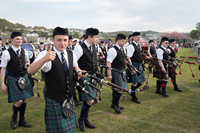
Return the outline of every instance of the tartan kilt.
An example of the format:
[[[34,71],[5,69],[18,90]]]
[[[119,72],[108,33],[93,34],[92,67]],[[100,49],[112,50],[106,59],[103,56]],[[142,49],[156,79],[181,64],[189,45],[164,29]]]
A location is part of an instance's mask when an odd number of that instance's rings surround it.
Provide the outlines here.
[[[88,101],[93,100],[93,99],[83,92],[79,92],[79,101]],[[94,89],[89,86],[90,85],[84,84],[85,86],[85,90],[89,92],[94,98],[97,96],[97,90]],[[88,82],[90,82],[91,79],[88,77],[82,79],[85,80]],[[93,74],[93,76],[96,76],[96,74]]]
[[[127,81],[126,80],[124,81],[122,77],[122,75],[117,72],[112,71],[111,74],[112,72],[112,83],[113,83],[125,89],[127,89]],[[122,72],[126,70],[124,69],[120,69],[114,68]],[[115,90],[120,91],[122,90],[115,88]]]
[[[141,76],[140,74],[136,72],[136,74],[134,74],[130,75],[129,79],[126,81],[129,83],[137,83],[144,82],[146,79]],[[142,63],[140,63],[132,62],[133,67],[135,67],[138,71],[139,69],[139,67],[142,66]],[[144,71],[142,74],[144,75]],[[130,71],[129,73],[131,74]]]
[[[78,118],[75,111],[74,109],[74,113],[68,118],[67,118],[63,115],[62,108],[62,104],[55,101],[51,100],[47,98],[45,98],[45,117],[46,133],[74,133],[76,128],[78,128],[78,123],[77,125],[78,119]],[[73,108],[74,106],[74,101],[73,103]]]
[[[162,79],[167,79],[164,75],[163,70],[162,72],[161,68],[157,62],[155,65],[155,68],[153,70],[153,77],[159,78]],[[168,70],[167,73],[168,75]]]
[[[18,81],[20,77],[8,76],[7,75],[7,80],[8,96],[8,103],[16,102],[17,101],[26,99],[31,97],[34,96],[33,92],[33,88],[28,77],[28,74],[27,74],[22,78],[25,78],[27,84],[25,89],[23,90],[21,90],[18,86]]]
[[[168,71],[169,77],[174,78],[176,77],[175,70],[174,68],[169,66],[168,69]]]

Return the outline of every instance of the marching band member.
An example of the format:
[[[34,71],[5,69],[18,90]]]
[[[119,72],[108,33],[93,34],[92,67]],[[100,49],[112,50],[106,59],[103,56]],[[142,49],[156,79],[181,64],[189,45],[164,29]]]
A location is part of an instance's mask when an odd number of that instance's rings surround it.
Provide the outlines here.
[[[179,92],[183,91],[177,87],[179,86],[176,84],[176,74],[174,66],[169,65],[168,69],[169,71],[169,77],[171,77],[171,82],[172,82],[174,86],[174,90]],[[175,39],[170,39],[169,42],[169,46],[168,47],[169,51],[170,55],[169,53],[170,59],[170,61],[174,62],[172,61],[174,61],[173,58],[175,59],[176,57],[175,42],[176,43]]]
[[[141,46],[139,43],[140,39],[140,32],[134,32],[132,36],[133,37],[133,41],[127,48],[127,56],[130,63],[137,69],[142,72],[142,73],[144,76],[142,64]],[[145,82],[145,78],[144,78],[140,75],[137,73],[132,69],[133,70],[131,70],[133,74],[131,76],[130,80],[128,82],[132,83],[132,87],[131,85],[132,91],[134,91],[144,83]],[[132,101],[139,104],[141,103],[137,98],[135,94],[135,92],[134,92],[130,95],[132,96]]]
[[[1,87],[4,92],[8,91],[8,103],[13,103],[14,101],[13,108],[13,113],[11,122],[11,126],[13,129],[17,128],[17,116],[19,111],[20,117],[18,125],[18,126],[31,127],[32,125],[25,122],[25,117],[24,117],[26,109],[27,104],[26,103],[26,99],[31,97],[34,96],[33,91],[33,89],[30,82],[28,78],[27,69],[27,68],[30,63],[28,55],[28,53],[25,49],[21,48],[22,41],[22,37],[21,33],[17,32],[13,32],[11,35],[12,47],[7,50],[4,51],[2,57],[1,68],[2,66],[1,73]],[[7,71],[7,87],[4,82],[5,75],[6,69]]]
[[[126,43],[126,36],[122,34],[118,34],[116,38],[116,45],[108,50],[107,65],[110,68],[114,68],[122,72],[125,71],[125,49],[123,48],[125,43]],[[108,80],[113,81],[111,82],[123,88],[127,89],[127,83],[126,79],[123,79],[122,75],[116,72],[109,70],[108,71]],[[115,108],[114,109],[117,113],[121,113],[121,110],[124,109],[123,107],[119,106],[119,100],[122,94],[123,93],[119,90],[113,90],[113,94],[112,92],[113,97],[112,104],[111,103],[111,108]]]
[[[110,39],[109,38],[109,43],[106,45],[107,49],[108,50],[114,46],[114,44],[112,44],[112,40]]]
[[[72,99],[74,87],[73,68],[77,71],[79,76],[82,77],[81,71],[78,66],[76,57],[73,51],[69,50],[66,50],[68,43],[69,36],[67,28],[56,27],[53,31],[53,36],[52,40],[54,44],[53,50],[51,44],[49,51],[44,51],[40,53],[33,63],[29,66],[28,71],[29,75],[38,72],[41,68],[45,75],[45,82],[46,90],[44,91],[45,99],[45,117],[46,133],[52,133],[52,132],[56,133],[75,132],[75,130],[78,126],[77,124],[78,118],[75,111],[74,107],[73,98]]]
[[[149,46],[148,53],[150,57],[154,57],[155,59],[156,55],[156,47],[154,45],[154,41],[153,40],[149,40]],[[148,68],[152,73],[152,67],[154,63],[152,60],[149,60],[150,66],[149,64]]]
[[[69,35],[68,45],[66,49],[70,50],[74,50],[75,46],[71,44],[73,44],[73,39],[71,35]],[[73,97],[75,104],[75,106],[78,106],[82,104],[78,101],[76,94],[76,90],[74,89]]]
[[[102,57],[102,61],[104,61],[99,63],[106,63],[106,61],[105,61],[107,57],[107,48],[105,46],[104,41],[101,41],[100,44],[101,54],[100,52],[100,57]],[[105,67],[105,75],[107,78],[107,70]],[[100,71],[102,75],[103,69],[104,68],[100,68]],[[103,59],[103,57],[104,57],[104,58]]]
[[[69,35],[69,39],[67,49],[70,50],[74,50],[75,46],[73,44],[73,40],[71,35]]]
[[[40,42],[40,48],[37,50],[37,54],[35,55],[37,55],[41,52],[45,50],[44,43],[42,42]]]
[[[156,92],[156,94],[160,94],[166,97],[168,97],[168,95],[166,93],[166,87],[168,80],[169,76],[168,75],[168,62],[165,62],[168,61],[169,59],[169,50],[167,48],[169,43],[168,40],[170,40],[166,37],[162,37],[164,38],[161,38],[161,42],[159,47],[158,48],[156,53],[158,61],[157,59],[153,73],[153,77],[156,77],[157,78],[157,82],[156,87],[157,87]],[[160,87],[162,87],[162,92],[160,91]],[[167,60],[165,61],[161,61],[163,60]]]
[[[124,46],[126,50],[129,45],[130,44],[131,44],[133,36],[132,35],[132,34],[128,36],[128,40],[126,44]]]
[[[86,70],[89,74],[93,75],[96,75],[97,67],[97,50],[96,45],[95,47],[98,38],[99,30],[95,28],[90,28],[86,29],[85,41],[79,45],[76,46],[74,50],[75,53],[77,57],[79,67],[81,68],[79,69]],[[83,101],[83,103],[79,119],[79,127],[81,131],[86,131],[86,127],[92,128],[92,129],[96,128],[96,126],[90,123],[88,119],[88,115],[90,107],[93,105],[94,101],[92,98],[82,92],[80,93],[79,94],[79,100],[82,101]],[[85,89],[94,97],[96,97],[97,91],[91,88],[89,85],[85,84],[86,88]],[[91,79],[87,77],[86,80],[88,80],[90,82]]]

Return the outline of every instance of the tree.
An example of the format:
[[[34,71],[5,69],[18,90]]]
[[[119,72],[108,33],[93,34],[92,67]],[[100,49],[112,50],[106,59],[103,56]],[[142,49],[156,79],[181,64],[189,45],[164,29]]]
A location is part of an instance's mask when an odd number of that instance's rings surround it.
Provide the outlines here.
[[[176,39],[176,41],[183,40],[183,39],[187,39],[190,38],[186,35],[185,35],[182,33],[175,31],[173,32],[166,32],[162,33],[160,37],[163,38],[161,37],[166,37],[170,39]]]
[[[199,37],[197,34],[200,32],[197,30],[192,30],[189,35],[190,37],[194,39],[198,39]]]
[[[73,35],[73,38],[79,38],[79,35],[76,31]]]
[[[200,32],[200,23],[199,21],[196,25],[196,29]]]
[[[189,35],[190,37],[194,39],[198,39],[200,36],[200,23],[199,21],[196,25],[196,30],[192,30]]]

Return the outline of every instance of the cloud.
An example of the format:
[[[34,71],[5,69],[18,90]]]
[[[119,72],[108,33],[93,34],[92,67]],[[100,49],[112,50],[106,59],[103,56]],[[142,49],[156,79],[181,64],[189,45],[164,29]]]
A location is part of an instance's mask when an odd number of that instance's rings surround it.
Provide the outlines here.
[[[124,1],[118,0],[105,0],[101,1],[97,0],[93,0],[95,3],[101,5],[103,8],[99,11],[98,12],[98,19],[95,20],[95,24],[98,26],[101,31],[117,31],[121,30],[136,31],[152,30],[161,31],[175,31],[177,30],[181,32],[189,32],[192,27],[194,27],[195,23],[194,22],[192,23],[195,19],[197,23],[198,22],[197,17],[194,16],[197,15],[199,2],[196,1],[194,4],[189,3],[185,2],[185,3],[180,0],[175,1],[173,0],[169,0],[168,2],[164,2],[157,0],[153,0],[149,1],[145,0],[128,0]]]
[[[76,2],[80,2],[80,0],[21,0],[19,1],[28,2],[68,2],[72,3]]]

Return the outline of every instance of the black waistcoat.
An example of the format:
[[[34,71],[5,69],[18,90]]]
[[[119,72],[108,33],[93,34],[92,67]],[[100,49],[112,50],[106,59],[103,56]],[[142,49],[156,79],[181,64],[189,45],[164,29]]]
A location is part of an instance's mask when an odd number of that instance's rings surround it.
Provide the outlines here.
[[[116,58],[114,59],[111,65],[112,68],[116,68],[123,69],[125,68],[125,54],[121,52],[121,50],[116,46],[112,47],[116,50],[117,54]]]
[[[81,43],[80,46],[81,46],[83,50],[83,54],[78,61],[79,68],[83,70],[85,70],[91,72],[91,74],[95,73],[97,70],[97,51],[95,47],[95,45],[92,45],[93,54],[91,55],[89,50],[85,43]]]
[[[135,51],[132,57],[131,58],[132,63],[133,62],[142,63],[142,57],[140,48],[137,48],[139,47],[135,45],[137,44],[133,43],[132,44],[135,49]]]
[[[100,45],[100,47],[104,56],[105,56],[106,58],[107,54],[106,48],[105,45],[103,49]]]
[[[11,48],[9,49],[8,50],[8,51],[10,55],[10,61],[8,62],[7,69],[7,74],[8,76],[12,76],[19,77],[21,74],[23,77],[26,73],[28,71],[24,68],[25,64],[25,52],[23,48],[21,48],[21,51],[20,56],[19,58],[15,51]]]
[[[73,54],[71,50],[67,50],[69,65],[69,70],[68,75],[65,71],[63,65],[62,65],[60,60],[57,54],[56,53],[56,57],[54,61],[50,61],[52,62],[52,67],[50,71],[46,73],[44,73],[45,75],[45,81],[46,89],[45,96],[50,99],[58,102],[61,103],[66,99],[70,100],[73,94],[74,85],[73,74]]]
[[[156,54],[156,51],[154,47],[150,46],[150,52],[152,56]]]
[[[43,49],[39,48],[40,53],[41,52],[45,50],[43,47]]]
[[[175,58],[176,56],[176,54],[172,48],[168,46],[168,47],[171,51],[171,53],[169,55],[170,57]],[[173,61],[171,58],[170,61]]]
[[[159,48],[163,50],[164,51],[163,56],[163,60],[167,60],[168,62],[169,58],[169,55],[166,51],[165,49],[160,46]],[[166,70],[168,63],[166,61],[162,61],[165,68]]]

